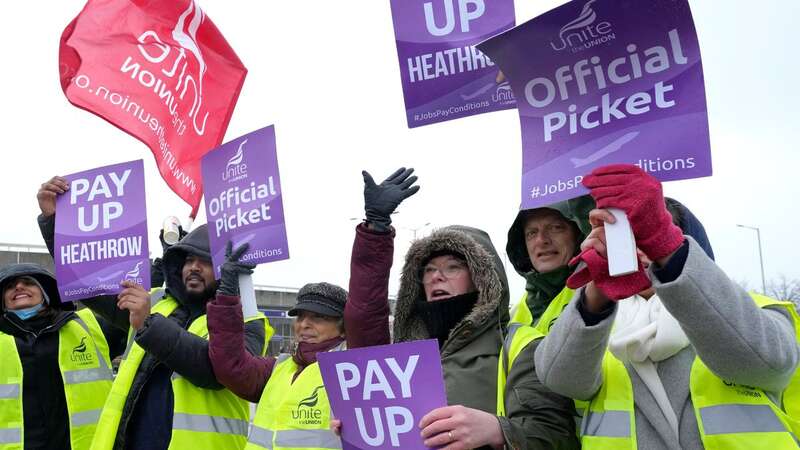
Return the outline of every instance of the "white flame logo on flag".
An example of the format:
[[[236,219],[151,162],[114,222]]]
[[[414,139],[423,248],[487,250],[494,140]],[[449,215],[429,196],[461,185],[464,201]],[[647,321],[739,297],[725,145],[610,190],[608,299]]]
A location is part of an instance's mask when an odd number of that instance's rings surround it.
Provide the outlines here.
[[[187,8],[180,16],[172,33],[172,38],[182,46],[181,53],[188,51],[194,55],[199,65],[199,79],[197,83],[197,93],[188,116],[192,117],[194,129],[200,135],[204,134],[206,122],[209,114],[207,110],[203,119],[202,127],[198,127],[197,120],[198,113],[202,104],[203,90],[203,80],[207,67],[205,61],[197,43],[196,33],[205,16],[202,10],[192,0]],[[189,76],[184,79],[182,75],[176,90],[181,89],[181,83],[185,81],[183,88],[185,93],[188,83]],[[194,14],[186,30],[185,22],[187,18],[194,10]]]

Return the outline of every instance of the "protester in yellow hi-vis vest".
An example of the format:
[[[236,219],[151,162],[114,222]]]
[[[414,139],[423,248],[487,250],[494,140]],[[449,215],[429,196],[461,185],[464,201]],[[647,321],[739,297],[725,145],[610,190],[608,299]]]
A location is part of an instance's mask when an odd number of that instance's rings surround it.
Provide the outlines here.
[[[238,294],[238,269],[248,271],[233,258],[219,283],[214,277],[206,225],[201,225],[165,251],[163,261],[166,289],[149,292],[142,287],[129,282],[123,282],[124,290],[117,296],[104,296],[82,301],[118,328],[131,332],[124,358],[98,423],[91,449],[206,450],[244,448],[250,415],[247,403],[225,389],[217,380],[208,357],[206,305],[217,293]],[[55,214],[55,198],[67,192],[68,186],[63,178],[55,177],[43,185],[37,196],[42,213],[39,218],[41,232],[52,254]],[[272,331],[263,315],[255,315],[244,324],[248,350],[253,354],[262,355]]]
[[[792,422],[782,408],[781,397],[797,367],[800,354],[795,334],[798,318],[792,305],[756,295],[749,295],[725,275],[712,259],[703,227],[686,208],[674,201],[664,201],[659,182],[635,166],[615,165],[594,170],[584,181],[600,208],[620,207],[628,216],[643,265],[639,272],[621,277],[608,276],[603,222],[615,222],[613,217],[605,208],[590,212],[593,230],[582,244],[581,265],[567,283],[574,287],[582,286],[535,353],[536,368],[542,382],[555,391],[588,402],[580,432],[583,449],[686,449],[764,450],[800,448]]]
[[[155,290],[151,293],[134,283],[123,282],[124,290],[117,296],[105,296],[84,300],[84,304],[119,328],[130,332],[128,347],[100,418],[91,448],[99,450],[123,449],[174,450],[190,448],[194,450],[235,449],[245,446],[249,417],[248,405],[222,386],[217,380],[209,359],[206,320],[206,304],[218,293],[238,293],[237,261],[233,260],[228,275],[217,281],[212,267],[207,226],[202,224],[164,252],[163,261],[166,290]],[[42,185],[37,197],[42,214],[38,217],[40,229],[52,256],[55,218],[55,198],[68,190],[67,180],[56,176]],[[244,325],[248,351],[257,355],[262,355],[272,331],[263,315],[252,316]]]
[[[92,440],[100,413],[111,386],[112,377],[107,341],[94,315],[88,310],[75,311],[75,306],[69,302],[62,305],[54,277],[43,268],[35,264],[23,263],[0,268],[0,293],[2,297],[0,323],[0,450],[87,450]]]
[[[571,258],[578,254],[580,242],[591,229],[587,221],[588,213],[595,205],[590,196],[583,196],[575,199],[560,202],[544,207],[520,211],[509,230],[506,251],[508,257],[518,274],[526,279],[526,291],[514,309],[511,322],[534,326],[543,334],[547,334],[550,328],[572,297],[573,291],[564,285],[574,269],[567,264]]]
[[[508,285],[503,265],[487,233],[474,228],[454,225],[443,228],[413,242],[405,257],[395,309],[394,342],[433,338],[439,342],[448,406],[432,410],[420,421],[420,430],[427,446],[439,448],[550,448],[573,449],[578,447],[572,416],[574,410],[571,400],[546,389],[538,382],[533,367],[533,352],[538,341],[512,339],[507,352],[503,352],[504,342],[508,334]],[[402,168],[378,184],[364,171],[366,222],[357,226],[351,261],[350,290],[346,322],[359,311],[388,311],[388,283],[394,247],[394,230],[391,226],[391,214],[402,201],[417,191],[413,169]],[[534,337],[535,330],[526,329],[517,335]],[[334,427],[345,426],[336,421]]]
[[[350,342],[349,331],[358,334],[358,327],[368,327],[370,322],[346,324],[343,317],[348,293],[339,286],[322,282],[305,284],[297,294],[297,303],[287,314],[296,317],[293,327],[296,346],[291,354],[284,353],[276,357],[253,357],[245,351],[241,322],[241,308],[237,297],[219,295],[208,307],[210,338],[209,353],[215,372],[223,384],[242,398],[259,403],[246,449],[330,449],[341,448],[340,439],[329,430],[330,407],[317,360],[317,353],[344,350]]]

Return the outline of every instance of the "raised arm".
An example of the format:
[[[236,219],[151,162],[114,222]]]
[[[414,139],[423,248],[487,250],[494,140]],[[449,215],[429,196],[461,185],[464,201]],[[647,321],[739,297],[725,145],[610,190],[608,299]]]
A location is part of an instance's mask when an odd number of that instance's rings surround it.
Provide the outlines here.
[[[353,246],[348,300],[344,311],[345,331],[348,347],[352,348],[386,344],[390,343],[388,291],[389,277],[393,259],[393,250],[394,230],[391,226],[390,216],[402,201],[419,191],[419,186],[413,186],[418,177],[412,175],[413,169],[400,168],[380,184],[376,184],[369,173],[363,171],[366,220],[356,228],[356,236]]]

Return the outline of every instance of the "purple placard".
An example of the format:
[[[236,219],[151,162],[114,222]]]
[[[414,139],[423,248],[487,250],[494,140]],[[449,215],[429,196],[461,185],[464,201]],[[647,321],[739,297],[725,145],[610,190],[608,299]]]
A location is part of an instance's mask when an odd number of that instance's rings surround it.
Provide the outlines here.
[[[227,241],[232,240],[235,249],[248,242],[250,248],[240,259],[252,264],[288,259],[289,255],[276,148],[276,142],[274,126],[268,126],[237,138],[214,149],[203,156],[202,165],[204,197],[213,264],[216,276],[220,275],[220,268],[224,261]]]
[[[479,45],[482,50],[492,56],[508,77],[519,102],[523,149],[522,208],[532,208],[579,196],[587,192],[580,183],[582,176],[599,166],[618,163],[635,164],[663,181],[709,176],[712,172],[704,80],[699,46],[688,0],[574,0]]]
[[[149,290],[150,286],[150,267],[148,247],[143,160],[139,160],[97,168],[65,176],[71,188],[56,200],[55,252],[54,261],[60,296],[65,301],[72,301],[99,295],[117,294],[122,290],[120,283],[125,280],[131,280]]]
[[[499,76],[499,70],[490,59],[474,47],[478,43],[515,25],[514,0],[390,0],[408,124],[410,128],[488,112],[514,108],[516,104],[508,82]]]
[[[338,352],[318,353],[318,360],[323,380],[331,406],[333,416],[342,421],[342,437],[343,450],[383,449],[394,448],[408,450],[429,449],[423,445],[418,424],[422,417],[433,409],[447,405],[438,342],[434,340],[423,340],[390,345],[368,347]]]

